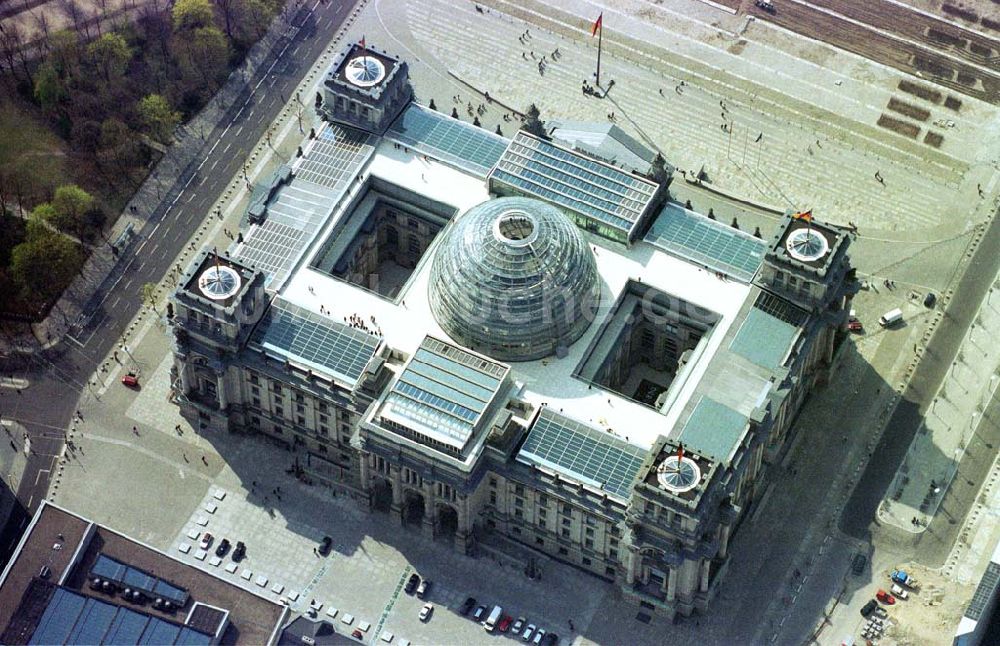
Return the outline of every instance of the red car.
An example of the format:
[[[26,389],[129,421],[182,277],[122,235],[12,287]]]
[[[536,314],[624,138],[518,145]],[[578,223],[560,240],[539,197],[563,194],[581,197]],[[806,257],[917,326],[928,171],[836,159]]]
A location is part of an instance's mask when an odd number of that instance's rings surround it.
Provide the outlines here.
[[[121,378],[121,382],[126,386],[132,388],[137,388],[139,384],[138,378],[135,373],[130,372]]]
[[[852,332],[863,332],[863,327],[861,322],[856,319],[848,321],[848,330]]]
[[[497,627],[500,632],[507,632],[509,629],[513,621],[512,617],[505,615],[500,619]]]
[[[896,598],[884,590],[880,588],[877,592],[876,597],[878,601],[886,605],[892,605],[896,603]]]

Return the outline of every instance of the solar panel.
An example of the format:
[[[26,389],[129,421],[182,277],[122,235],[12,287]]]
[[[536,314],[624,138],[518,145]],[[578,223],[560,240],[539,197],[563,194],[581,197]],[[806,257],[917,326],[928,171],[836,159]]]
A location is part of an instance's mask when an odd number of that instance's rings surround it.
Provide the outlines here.
[[[801,326],[808,318],[808,312],[797,306],[791,302],[771,293],[762,291],[755,300],[754,307],[790,325],[797,327]]]
[[[138,643],[155,645],[174,644],[180,632],[181,627],[154,617],[150,621],[146,629]]]
[[[767,244],[764,241],[686,209],[676,202],[668,202],[657,216],[644,240],[669,253],[731,276],[747,283],[751,281],[762,263]]]
[[[658,189],[658,184],[520,131],[519,131],[490,175],[490,180],[505,184],[520,193],[540,198],[609,227],[627,237],[640,220]]]
[[[293,360],[319,372],[353,384],[357,383],[365,368],[376,352],[381,338],[276,298],[255,333],[251,341],[272,355]]]
[[[371,136],[365,132],[341,125],[328,124],[318,135],[316,140],[310,148],[307,156],[300,161],[295,173],[295,178],[330,188],[336,188],[353,179],[362,163],[371,153],[373,149]]]
[[[97,644],[102,643],[104,637],[118,613],[118,607],[92,598],[87,601],[78,621],[68,640],[69,644]]]
[[[610,434],[588,426],[557,413],[548,408],[543,408],[517,457],[521,461],[547,466],[567,475],[571,478],[599,488],[621,499],[627,499],[630,495],[631,486],[646,455],[646,451],[630,444]]]
[[[478,176],[484,178],[501,157],[508,144],[507,139],[476,126],[468,124],[412,102],[386,134],[386,137],[436,159],[453,164]]]
[[[151,575],[139,569],[124,564],[103,554],[98,555],[90,571],[90,578],[98,577],[112,581],[120,585],[141,591],[152,597],[160,597],[173,602],[182,607],[188,602],[189,594],[185,589],[178,587]]]
[[[386,401],[390,415],[403,418],[417,426],[420,432],[451,445],[461,448],[469,438],[477,422],[492,400],[509,368],[430,337],[426,337],[398,379]]]
[[[157,580],[152,590],[153,595],[181,606],[186,604],[188,597],[187,591],[162,580]]]
[[[69,643],[68,638],[82,612],[86,602],[85,597],[61,588],[56,590],[49,602],[30,640],[31,644],[62,644]]]
[[[149,617],[138,613],[125,611],[123,608],[117,615],[109,629],[105,638],[104,643],[110,646],[132,646],[138,643],[149,622]]]
[[[1000,564],[991,561],[988,565],[977,587],[965,613],[965,617],[978,621],[982,616],[996,590],[997,585],[1000,580]]]
[[[206,646],[212,643],[212,637],[206,634],[199,632],[187,627],[182,627],[175,643],[180,646]]]

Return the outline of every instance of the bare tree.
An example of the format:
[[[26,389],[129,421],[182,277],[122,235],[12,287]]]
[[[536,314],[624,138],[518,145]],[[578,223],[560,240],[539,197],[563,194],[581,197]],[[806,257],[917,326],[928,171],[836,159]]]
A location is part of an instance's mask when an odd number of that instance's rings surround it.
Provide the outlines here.
[[[44,50],[48,52],[49,46],[49,42],[51,27],[47,12],[44,9],[37,12],[33,12],[32,14],[37,30],[40,35],[39,41]]]

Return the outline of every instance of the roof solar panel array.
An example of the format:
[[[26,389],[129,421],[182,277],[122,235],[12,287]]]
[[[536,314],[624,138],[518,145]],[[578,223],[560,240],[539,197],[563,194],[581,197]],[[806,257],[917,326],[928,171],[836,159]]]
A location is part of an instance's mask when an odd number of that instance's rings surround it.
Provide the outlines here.
[[[254,333],[251,342],[272,356],[298,362],[318,372],[355,385],[377,350],[382,338],[315,313],[278,298],[274,301]]]
[[[762,240],[688,210],[676,202],[669,202],[657,216],[645,237],[646,241],[671,254],[726,274],[747,283],[751,281],[762,263],[767,244]]]
[[[103,554],[99,554],[90,572],[90,577],[98,577],[115,582],[123,586],[139,590],[153,597],[159,597],[183,607],[187,603],[189,596],[186,590],[163,581],[141,570],[125,564]]]
[[[480,177],[485,177],[500,158],[509,143],[507,139],[476,126],[468,124],[412,102],[386,134],[386,137],[413,148],[422,153],[445,162],[451,163]]]
[[[974,620],[980,620],[995,592],[997,586],[1000,581],[1000,565],[992,560],[988,565],[966,610],[965,616]]]
[[[50,599],[29,641],[32,644],[87,644],[132,645],[139,644],[205,646],[212,643],[211,635],[128,608],[83,595],[75,591],[64,588],[57,588]]]
[[[600,488],[612,495],[624,500],[629,498],[632,484],[646,455],[646,451],[614,436],[559,414],[548,408],[543,408],[518,455],[518,460],[551,468],[565,474],[572,479]]]
[[[571,211],[585,216],[628,235],[640,220],[658,188],[655,183],[536,137],[523,131],[519,131],[490,175],[490,179],[505,184],[526,195],[538,197]]]
[[[463,447],[481,416],[495,396],[509,368],[430,337],[426,337],[410,362],[401,374],[387,399],[392,414],[416,425],[421,432],[458,448]]]

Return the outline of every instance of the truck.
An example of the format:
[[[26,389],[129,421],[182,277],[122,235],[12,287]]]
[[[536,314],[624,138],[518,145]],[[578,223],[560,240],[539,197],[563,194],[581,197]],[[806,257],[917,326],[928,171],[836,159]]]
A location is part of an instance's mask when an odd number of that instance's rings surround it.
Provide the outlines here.
[[[917,586],[917,581],[903,570],[899,569],[893,569],[890,576],[893,582],[910,588],[913,588]]]

